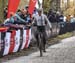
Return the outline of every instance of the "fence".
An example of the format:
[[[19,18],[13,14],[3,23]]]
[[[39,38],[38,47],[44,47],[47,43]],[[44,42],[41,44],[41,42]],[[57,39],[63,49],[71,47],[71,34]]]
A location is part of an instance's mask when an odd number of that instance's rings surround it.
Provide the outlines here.
[[[17,52],[25,48],[28,48],[30,43],[31,37],[31,29],[26,29],[28,30],[23,29],[23,30],[18,29],[16,30],[7,31],[3,30],[5,31],[0,31],[0,57],[1,57],[5,55],[9,55],[7,54]]]
[[[37,31],[36,27],[33,27],[29,29],[17,29],[18,30],[15,29],[10,31],[6,31],[6,29],[5,30],[2,29],[2,30],[0,30],[0,57],[7,55],[10,53],[18,52],[24,49],[29,47],[29,45],[31,42],[35,42],[36,39],[35,39],[35,35]],[[71,32],[71,31],[75,30],[75,23],[60,23],[60,24],[55,25],[53,24],[54,27],[53,30],[55,30],[55,32],[53,32],[55,35],[57,34],[58,35],[58,34],[63,34],[67,32]],[[49,30],[49,26],[48,25],[46,26],[46,34],[48,39],[52,35],[50,30]],[[57,27],[58,26],[60,25],[60,27]],[[57,27],[57,29],[55,29]],[[57,32],[57,30],[59,31]],[[1,29],[1,28],[0,28]],[[57,33],[56,33],[57,32]],[[56,33],[56,34],[55,33]]]
[[[71,23],[69,23],[63,22],[65,23],[61,23],[60,26],[60,32],[59,33],[60,35],[66,33],[67,32],[71,32],[75,30],[75,22]]]

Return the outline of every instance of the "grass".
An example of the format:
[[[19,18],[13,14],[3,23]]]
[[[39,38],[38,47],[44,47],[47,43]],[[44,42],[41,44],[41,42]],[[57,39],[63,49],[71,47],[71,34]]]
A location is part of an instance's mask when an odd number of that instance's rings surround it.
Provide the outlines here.
[[[55,38],[62,39],[60,40],[67,38],[72,37],[72,32],[66,32],[68,33],[61,35],[59,35]]]
[[[51,38],[47,41],[51,44],[53,43],[53,44],[57,43],[61,40],[71,37],[72,37],[73,33],[72,32],[68,32],[66,33],[61,35],[55,36],[57,37]]]

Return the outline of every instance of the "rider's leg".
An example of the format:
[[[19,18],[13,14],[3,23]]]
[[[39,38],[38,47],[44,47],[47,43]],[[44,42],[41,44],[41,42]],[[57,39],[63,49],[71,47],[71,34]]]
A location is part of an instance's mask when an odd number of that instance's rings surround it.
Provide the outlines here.
[[[40,31],[41,33],[41,27],[39,26],[37,26],[36,38],[37,42],[37,47],[39,47],[39,40],[38,35]]]
[[[46,33],[44,28],[43,33],[43,51],[46,52],[45,48],[46,42]]]
[[[36,37],[37,47],[39,46],[38,35],[38,33],[36,33]]]
[[[43,51],[46,52],[45,47],[46,43],[46,39],[44,35],[43,38]]]

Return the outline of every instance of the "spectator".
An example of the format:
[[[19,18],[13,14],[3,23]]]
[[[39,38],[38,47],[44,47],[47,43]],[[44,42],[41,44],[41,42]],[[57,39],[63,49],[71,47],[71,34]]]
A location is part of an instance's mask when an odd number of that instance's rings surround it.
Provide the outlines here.
[[[8,8],[6,8],[8,7],[4,8],[4,18],[6,19],[7,18]]]
[[[27,10],[23,9],[25,10],[21,10],[21,13],[20,17],[25,20],[26,23],[31,23],[31,17],[29,13],[28,14]]]
[[[53,13],[52,9],[50,9],[47,16],[54,14]]]
[[[69,23],[70,23],[71,17],[71,15],[68,15],[67,18],[66,22]]]
[[[73,16],[71,16],[70,22],[73,23],[75,22],[75,15]]]
[[[64,16],[64,22],[66,22],[66,16]]]
[[[10,14],[10,18],[7,18],[4,22],[4,24],[13,23],[14,23],[14,18],[13,20],[14,13],[12,11]]]
[[[25,19],[27,11],[28,10],[22,9],[20,14],[18,15],[23,19]]]
[[[52,23],[56,22],[56,16],[54,12],[52,15],[51,13],[48,17],[49,21]]]
[[[11,24],[17,23],[15,24],[21,23],[25,23],[25,19],[24,21],[19,15],[14,13],[15,12],[11,12],[10,15],[9,21],[5,22],[6,23],[13,23]]]
[[[64,22],[64,17],[65,16],[61,15],[59,17],[59,22]]]
[[[21,15],[21,10],[19,8],[17,11],[18,16],[19,15]]]

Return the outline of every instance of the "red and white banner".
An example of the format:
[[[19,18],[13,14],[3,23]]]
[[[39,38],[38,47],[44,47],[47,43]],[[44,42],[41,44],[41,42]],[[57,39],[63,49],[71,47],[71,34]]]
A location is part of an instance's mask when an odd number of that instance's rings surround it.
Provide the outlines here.
[[[15,42],[16,30],[12,30],[10,41],[10,46],[9,53],[12,53],[14,49],[15,45]]]
[[[25,31],[27,32],[26,35],[26,41],[25,48],[28,48],[30,43],[31,37],[31,29]]]
[[[0,49],[1,47],[0,53],[0,57],[2,57],[4,53],[6,45],[5,47],[5,41],[6,33],[5,33],[7,29],[6,27],[2,27],[1,29],[0,27]]]
[[[10,41],[11,33],[10,32],[6,32],[5,42],[4,47],[5,47],[4,50],[3,56],[8,54],[9,53],[10,45]]]
[[[21,49],[28,48],[30,43],[31,37],[31,29],[27,30],[23,30],[23,43]]]
[[[28,12],[32,15],[34,11],[37,1],[38,0],[30,0],[29,5],[29,7]]]
[[[13,12],[15,13],[16,12],[19,5],[20,0],[8,0],[8,11],[7,18],[10,18],[10,13]]]
[[[26,43],[25,40],[26,40],[25,36],[26,38],[26,30],[23,30],[23,41],[21,49],[24,49],[24,47]]]
[[[16,31],[15,42],[15,46],[13,52],[17,52],[19,48],[20,44],[20,30],[18,30]]]
[[[3,35],[1,38],[2,41],[3,36],[5,38],[3,39],[4,41],[5,42],[1,41],[2,45],[1,43],[0,45],[1,45],[0,49],[1,47],[0,51],[1,49],[1,54],[2,56],[7,55],[10,53],[17,52],[18,52],[18,49],[20,52],[21,49],[28,48],[30,43],[31,37],[31,29],[27,29],[29,30],[23,30],[23,42],[21,42],[20,38],[22,37],[20,36],[21,34],[20,30],[16,30],[18,31],[14,30],[11,32],[7,32],[6,31],[5,36]],[[3,42],[4,43],[2,43],[2,42]]]

